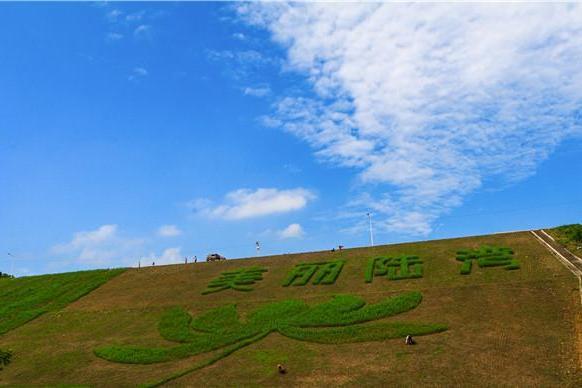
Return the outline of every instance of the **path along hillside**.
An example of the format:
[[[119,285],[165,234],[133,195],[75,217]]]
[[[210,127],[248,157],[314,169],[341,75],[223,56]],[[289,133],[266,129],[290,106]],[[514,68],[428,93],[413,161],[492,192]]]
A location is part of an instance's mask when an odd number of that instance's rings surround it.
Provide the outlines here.
[[[48,311],[37,318],[0,335],[0,349],[12,349],[13,361],[0,374],[0,384],[130,386],[141,384],[188,386],[387,385],[449,385],[578,386],[582,383],[579,352],[582,324],[578,280],[529,232],[494,235],[323,252],[304,253],[221,262],[128,269],[61,310]],[[404,335],[415,334],[417,345],[404,345]],[[287,374],[277,374],[276,364],[284,364]],[[0,280],[0,299],[5,297]]]

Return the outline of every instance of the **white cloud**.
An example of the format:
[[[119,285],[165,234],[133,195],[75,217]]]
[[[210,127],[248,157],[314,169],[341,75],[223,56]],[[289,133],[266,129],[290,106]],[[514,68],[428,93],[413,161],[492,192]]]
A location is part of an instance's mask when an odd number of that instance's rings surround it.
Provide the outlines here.
[[[242,41],[246,40],[248,38],[242,33],[235,33],[231,36],[235,39]]]
[[[120,236],[118,232],[118,226],[114,224],[108,224],[91,231],[83,231],[75,233],[71,241],[67,243],[56,245],[50,250],[53,254],[78,263],[91,266],[98,265],[103,266],[107,265],[122,266],[128,265],[134,261],[141,250],[144,241],[140,239],[133,239]]]
[[[152,26],[143,24],[136,27],[133,32],[135,37],[145,37],[150,36],[151,32],[151,27]]]
[[[130,22],[134,22],[139,21],[144,17],[146,12],[143,10],[126,15],[125,19]]]
[[[278,232],[279,237],[283,239],[296,238],[300,238],[304,236],[304,231],[300,224],[294,223],[288,226],[284,229]]]
[[[361,185],[380,192],[360,205],[360,211],[371,208],[376,214],[376,224],[380,229],[427,235],[437,218],[462,203],[465,197],[489,181],[514,182],[534,174],[537,166],[567,137],[582,132],[582,70],[579,59],[582,55],[582,6],[578,4],[412,4],[246,3],[238,5],[238,14],[249,23],[267,29],[275,41],[287,48],[288,67],[306,75],[314,88],[311,96],[292,95],[279,99],[274,108],[274,114],[263,122],[283,129],[303,139],[315,149],[317,157],[329,163],[356,168]]]
[[[178,236],[182,234],[182,232],[177,226],[173,225],[162,225],[158,230],[158,235],[162,237],[173,237]]]
[[[148,72],[145,68],[141,67],[137,67],[132,70],[132,74],[127,78],[131,81],[134,81],[140,78],[146,77],[149,73]]]
[[[153,263],[155,260],[156,265],[179,264],[184,263],[184,257],[181,252],[181,247],[171,247],[173,248],[168,248],[164,250],[161,256],[152,258]]]
[[[119,40],[123,38],[124,36],[124,35],[119,33],[113,32],[109,32],[107,35],[107,39],[113,41]]]
[[[243,88],[243,94],[248,95],[256,97],[263,97],[268,95],[272,92],[269,86],[262,86],[258,87],[249,87]]]
[[[220,51],[208,50],[207,55],[208,59],[212,61],[225,62],[232,62],[238,66],[251,66],[256,69],[256,68],[277,63],[273,58],[264,55],[260,52],[255,50],[246,50],[236,51],[226,50]]]
[[[112,23],[117,22],[118,18],[124,13],[122,11],[117,9],[113,9],[106,14],[106,17],[110,23],[111,21]]]
[[[308,190],[300,188],[285,190],[281,190],[274,188],[260,188],[255,190],[245,189],[241,189],[230,192],[225,197],[224,204],[216,205],[205,199],[197,199],[189,202],[189,207],[199,214],[211,218],[217,218],[231,220],[237,220],[257,217],[299,210],[305,207],[308,202],[316,198],[315,194]]]

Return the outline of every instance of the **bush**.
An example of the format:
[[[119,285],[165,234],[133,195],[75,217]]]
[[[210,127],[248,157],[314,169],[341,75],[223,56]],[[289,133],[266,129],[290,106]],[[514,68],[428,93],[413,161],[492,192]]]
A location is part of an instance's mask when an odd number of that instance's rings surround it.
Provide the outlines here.
[[[573,224],[569,225],[565,225],[555,228],[556,231],[562,235],[566,239],[570,241],[578,243],[582,243],[582,224]]]
[[[9,351],[7,351],[0,349],[0,370],[1,370],[11,362],[12,354],[12,352],[8,350]]]

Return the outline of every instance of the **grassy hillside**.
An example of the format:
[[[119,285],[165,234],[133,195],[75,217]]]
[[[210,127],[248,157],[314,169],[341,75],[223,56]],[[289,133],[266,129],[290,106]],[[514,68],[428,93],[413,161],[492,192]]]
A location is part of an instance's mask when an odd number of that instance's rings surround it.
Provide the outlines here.
[[[319,252],[210,263],[203,263],[128,270],[61,311],[47,314],[0,337],[0,346],[14,351],[13,362],[0,373],[0,384],[82,384],[96,386],[126,386],[162,382],[177,386],[380,385],[468,385],[575,386],[581,383],[577,344],[580,307],[576,298],[577,282],[528,232],[344,250],[340,252]],[[241,268],[255,268],[234,288],[226,288],[220,274],[233,278]],[[417,345],[405,346],[403,337],[408,333],[416,334]],[[286,365],[288,373],[280,376],[275,370],[278,363]],[[484,246],[509,249],[488,251]]]
[[[569,225],[565,225],[550,229],[548,232],[552,235],[563,245],[573,253],[577,255],[582,255],[582,224],[573,224]]]
[[[34,319],[47,312],[59,310],[95,289],[124,271],[116,268],[116,270],[100,270],[27,277],[15,279],[11,278],[0,279],[0,335],[5,333]]]

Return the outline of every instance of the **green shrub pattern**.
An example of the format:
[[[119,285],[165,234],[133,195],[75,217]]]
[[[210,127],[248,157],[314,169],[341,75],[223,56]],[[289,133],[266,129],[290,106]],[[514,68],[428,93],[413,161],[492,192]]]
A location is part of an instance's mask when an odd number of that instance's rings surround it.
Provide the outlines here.
[[[334,260],[336,261],[324,262],[301,263],[295,266],[283,284],[286,287],[291,285],[296,286],[305,286],[313,278],[312,285],[327,285],[334,284],[341,272],[345,262],[344,260]]]
[[[218,292],[229,289],[248,292],[253,290],[253,288],[249,286],[263,279],[262,274],[268,270],[262,267],[250,267],[248,268],[243,268],[231,271],[223,272],[220,277],[214,279],[208,284],[207,289],[202,292],[203,295]]]
[[[373,258],[369,260],[365,275],[365,279],[366,283],[371,283],[374,277],[380,276],[384,276],[391,280],[413,279],[423,277],[423,261],[417,256],[407,255],[396,257],[381,257]]]
[[[473,261],[477,261],[480,268],[503,266],[506,270],[514,270],[520,268],[520,264],[513,256],[514,252],[510,249],[505,247],[483,246],[478,249],[465,249],[457,251],[456,260],[463,262],[460,270],[460,274],[467,275],[471,273]]]
[[[122,345],[110,345],[95,349],[95,354],[99,357],[113,362],[137,364],[151,364],[176,360],[225,348],[222,357],[213,358],[214,362],[238,349],[259,340],[274,331],[293,339],[328,344],[333,344],[368,341],[378,341],[412,335],[426,335],[447,330],[446,325],[391,322],[376,323],[371,325],[365,323],[393,316],[412,310],[420,304],[422,297],[421,292],[407,292],[384,300],[378,303],[368,305],[360,297],[352,295],[339,295],[326,302],[311,306],[300,300],[286,300],[267,304],[249,314],[245,322],[240,322],[234,305],[227,305],[212,309],[194,319],[180,307],[170,308],[161,318],[158,326],[161,337],[178,344],[168,347],[145,347]]]

